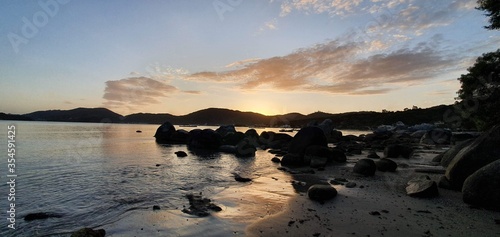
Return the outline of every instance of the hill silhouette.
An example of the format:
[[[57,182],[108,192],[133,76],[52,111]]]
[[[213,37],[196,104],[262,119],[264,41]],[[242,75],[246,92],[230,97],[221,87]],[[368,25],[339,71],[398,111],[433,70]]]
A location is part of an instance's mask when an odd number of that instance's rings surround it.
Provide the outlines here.
[[[123,116],[108,109],[104,108],[78,108],[70,110],[55,110],[39,111],[27,114],[21,115],[6,114],[0,113],[0,119],[5,120],[23,120],[46,121],[81,122],[96,122],[148,124],[161,124],[167,121],[179,125],[218,125],[229,124],[247,126],[275,127],[287,124],[297,128],[313,122],[319,123],[326,119],[331,119],[336,127],[340,129],[363,129],[372,128],[384,124],[393,124],[399,121],[409,125],[438,122],[442,120],[446,111],[452,109],[452,105],[440,105],[430,108],[391,112],[378,112],[368,111],[333,114],[319,111],[308,115],[304,115],[299,113],[291,113],[282,115],[268,116],[253,112],[245,112],[221,108],[210,108],[197,111],[184,115],[174,115],[166,113],[157,114],[149,113],[139,113]]]

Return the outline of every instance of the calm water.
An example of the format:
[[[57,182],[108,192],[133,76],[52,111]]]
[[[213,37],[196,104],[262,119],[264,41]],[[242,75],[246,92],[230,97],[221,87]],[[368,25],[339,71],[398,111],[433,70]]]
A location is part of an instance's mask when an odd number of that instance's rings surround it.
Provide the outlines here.
[[[0,208],[2,215],[0,236],[38,236],[66,234],[85,226],[90,227],[102,226],[120,220],[127,212],[140,209],[151,209],[153,205],[160,205],[163,210],[178,210],[188,203],[184,196],[187,191],[201,191],[208,196],[213,196],[223,190],[239,184],[232,179],[231,173],[236,172],[249,176],[262,175],[278,171],[268,162],[272,156],[265,151],[258,151],[255,158],[240,159],[228,154],[218,153],[201,157],[191,153],[182,145],[157,145],[153,137],[158,125],[97,124],[81,123],[21,122],[0,121],[1,130],[4,135],[0,142],[0,175]],[[16,125],[16,204],[16,230],[12,231],[7,228],[8,190],[6,173],[7,169],[7,127],[10,123]],[[54,218],[26,222],[21,218],[33,212],[47,212],[61,214],[63,218]],[[173,152],[181,150],[187,152],[190,156],[178,159]],[[249,128],[236,128],[244,132]],[[360,134],[357,132],[351,131],[346,134]],[[256,129],[260,133],[264,129]],[[142,133],[135,132],[140,129]]]

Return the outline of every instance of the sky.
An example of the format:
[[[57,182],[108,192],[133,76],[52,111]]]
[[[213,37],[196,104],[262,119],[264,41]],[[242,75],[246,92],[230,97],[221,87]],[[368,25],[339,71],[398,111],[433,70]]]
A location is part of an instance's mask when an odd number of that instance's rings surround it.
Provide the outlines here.
[[[57,0],[4,0],[0,12],[0,112],[22,114],[40,110],[105,107],[123,115],[135,113],[168,113],[180,115],[211,107],[250,111],[271,115],[299,112],[305,114],[320,111],[334,113],[357,111],[401,110],[415,106],[424,108],[442,104],[452,104],[460,85],[457,78],[467,70],[481,54],[494,51],[500,47],[500,32],[483,29],[488,19],[483,12],[476,10],[476,0],[281,0],[182,0],[172,1],[146,0],[142,1],[122,0],[99,1]]]

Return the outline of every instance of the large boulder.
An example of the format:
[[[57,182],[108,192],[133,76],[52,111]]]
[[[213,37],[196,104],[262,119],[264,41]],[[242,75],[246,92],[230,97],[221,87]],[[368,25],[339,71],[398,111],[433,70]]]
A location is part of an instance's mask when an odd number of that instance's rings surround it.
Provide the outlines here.
[[[156,132],[154,136],[156,140],[156,142],[161,143],[169,143],[172,136],[176,130],[174,126],[169,122],[168,121],[164,123],[156,130]]]
[[[468,146],[474,142],[474,139],[470,139],[470,140],[465,141],[457,144],[446,151],[443,155],[440,161],[440,164],[444,167],[446,168],[451,162],[458,153],[459,151]]]
[[[384,172],[388,171],[389,172],[395,172],[395,171],[397,168],[397,163],[390,159],[384,158],[381,159],[376,161],[375,163],[378,170]]]
[[[220,134],[210,129],[206,129],[202,130],[198,129],[194,129],[189,132],[188,146],[191,148],[199,149],[216,150],[222,145],[222,138]]]
[[[270,131],[265,131],[260,134],[258,141],[264,148],[266,148],[281,149],[285,147],[289,144],[292,139],[290,135],[282,133],[277,133]]]
[[[325,119],[324,121],[317,125],[323,132],[327,138],[331,137],[332,132],[334,128],[333,121],[330,119]]]
[[[406,158],[410,158],[413,152],[413,148],[411,146],[402,144],[391,144],[393,145],[388,145],[384,150],[384,154],[385,158],[397,158],[401,157]]]
[[[437,183],[430,178],[430,177],[426,175],[423,175],[416,178],[410,180],[407,184],[406,191],[409,196],[426,198],[430,198],[438,196],[439,194]]]
[[[344,152],[340,149],[336,148],[332,148],[331,150],[333,154],[332,157],[333,161],[339,163],[345,163],[347,159],[347,158]]]
[[[325,184],[314,184],[309,188],[307,192],[308,196],[311,200],[319,201],[321,202],[332,199],[333,198],[337,195],[337,190],[333,187],[329,185]]]
[[[485,166],[478,170],[468,177],[465,181],[462,190],[464,203],[465,202],[472,205],[481,206],[486,208],[495,210],[500,211],[500,159]]]
[[[301,156],[297,154],[287,153],[289,154],[284,155],[281,160],[281,165],[284,166],[299,166],[303,165],[303,161]]]
[[[443,129],[436,128],[428,131],[423,135],[420,141],[421,144],[434,145],[443,145],[450,144],[451,142],[452,135],[451,131]]]
[[[306,165],[308,164],[313,168],[325,167],[327,163],[332,161],[333,159],[333,152],[329,148],[324,146],[323,146],[314,145],[310,146],[306,149],[303,161]]]
[[[474,142],[460,150],[447,167],[445,175],[455,189],[461,190],[464,182],[469,176],[481,168],[496,160],[500,159],[500,125],[497,125],[477,138]]]
[[[300,130],[293,138],[290,143],[289,149],[289,153],[299,154],[302,158],[303,157],[307,148],[312,145],[315,145],[327,147],[327,140],[323,130],[317,127],[305,127]]]
[[[245,134],[241,132],[236,132],[232,133],[232,132],[230,133],[226,133],[226,135],[222,136],[222,144],[225,145],[236,145],[240,142],[245,138]]]
[[[373,160],[369,159],[360,159],[355,165],[353,169],[353,172],[367,176],[372,176],[374,175],[377,168],[375,163]]]
[[[222,136],[223,137],[224,137],[229,134],[234,133],[236,133],[236,130],[234,125],[223,125],[221,126],[214,131],[218,133]]]
[[[245,138],[239,142],[236,146],[236,150],[235,155],[238,157],[254,157],[257,149],[256,150],[256,145],[254,141],[253,141],[249,138]]]

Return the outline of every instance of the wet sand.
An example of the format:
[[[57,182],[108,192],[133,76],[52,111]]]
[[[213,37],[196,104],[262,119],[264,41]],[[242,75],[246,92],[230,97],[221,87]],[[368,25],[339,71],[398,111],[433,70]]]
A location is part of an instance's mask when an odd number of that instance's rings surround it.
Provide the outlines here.
[[[429,175],[436,182],[442,174],[414,172],[420,169],[444,170],[439,166],[432,166],[429,161],[445,148],[432,150],[420,149],[409,159],[394,159],[399,165],[396,173],[386,173],[377,171],[374,177],[365,177],[352,173],[352,167],[357,160],[366,157],[366,153],[348,158],[347,164],[327,167],[324,171],[317,171],[313,174],[293,175],[277,170],[271,174],[257,175],[251,182],[224,189],[209,197],[222,208],[222,212],[214,213],[208,217],[195,217],[181,212],[181,207],[177,210],[140,210],[132,211],[115,223],[99,227],[107,230],[107,236],[372,236],[500,236],[500,226],[494,222],[500,218],[500,213],[481,209],[472,208],[463,202],[459,192],[439,189],[440,196],[432,199],[415,198],[407,196],[405,190],[406,182],[413,177],[421,175]],[[356,187],[350,188],[340,185],[333,185],[338,191],[338,195],[333,199],[322,204],[307,198],[306,190],[311,184],[327,182],[334,178],[343,178],[356,183]],[[269,161],[271,170],[279,167]],[[299,181],[293,187],[291,181]]]

